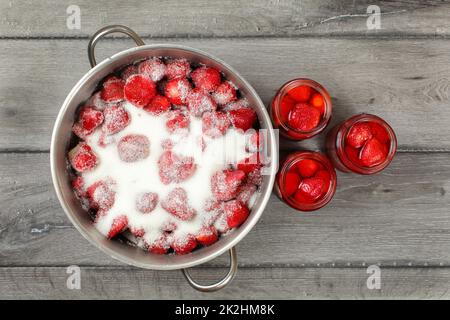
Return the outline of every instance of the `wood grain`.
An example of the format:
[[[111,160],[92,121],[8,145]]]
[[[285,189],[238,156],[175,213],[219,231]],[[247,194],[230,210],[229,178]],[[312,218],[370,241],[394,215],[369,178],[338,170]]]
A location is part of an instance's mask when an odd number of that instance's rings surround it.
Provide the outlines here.
[[[179,271],[152,271],[132,268],[108,267],[81,267],[81,289],[67,289],[66,283],[68,276],[66,267],[34,267],[0,268],[0,299],[197,299],[270,299],[378,299],[382,298],[409,299],[450,299],[448,287],[450,283],[450,270],[446,268],[381,268],[381,289],[367,289],[367,279],[369,275],[366,268],[240,268],[236,277],[230,285],[220,291],[212,293],[201,293],[191,289]],[[222,268],[200,268],[191,273],[199,282],[210,283],[218,280],[227,271]]]
[[[380,263],[384,266],[450,266],[450,188],[450,157],[446,154],[403,153],[398,155],[390,167],[380,174],[368,177],[339,173],[338,189],[334,198],[327,207],[312,213],[300,213],[289,208],[276,197],[272,197],[260,221],[238,246],[239,263],[244,266],[347,266]],[[49,171],[48,154],[14,154],[0,154],[0,204],[0,266],[46,266],[74,264],[93,265],[121,265],[85,241],[65,216],[54,194]],[[213,261],[209,265],[226,266],[229,258],[225,255]]]
[[[249,41],[244,39],[230,41],[225,39],[203,40],[170,40],[202,49],[216,55],[231,64],[253,85],[267,105],[277,90],[285,81],[297,77],[307,77],[317,80],[328,88],[334,103],[333,124],[359,112],[374,113],[386,119],[398,134],[400,150],[450,150],[449,102],[450,72],[448,57],[450,42],[443,40],[378,40],[314,39],[262,39]],[[89,68],[86,56],[86,40],[3,40],[0,58],[3,62],[0,66],[0,150],[44,150],[48,150],[52,127],[59,109],[70,89]],[[130,46],[130,40],[107,40],[99,44],[98,57],[104,57]],[[316,148],[320,147],[323,136],[311,141],[282,145],[283,148],[301,147]]]
[[[377,1],[367,0],[359,1],[305,0],[301,1],[293,0],[212,1],[198,0],[186,2],[173,0],[169,1],[144,1],[133,0],[127,1],[101,0],[97,1],[79,0],[75,2],[68,0],[55,2],[48,0],[38,2],[30,0],[23,1],[3,0],[0,4],[0,37],[88,37],[102,26],[110,24],[122,24],[132,27],[141,35],[147,37],[238,37],[249,36],[253,37],[270,36],[274,37],[311,36],[390,36],[394,35],[415,36],[448,36],[450,28],[448,17],[450,5],[447,1],[426,0],[400,1]],[[381,10],[381,30],[368,30],[366,23],[368,18],[367,9],[369,5],[378,5]],[[68,28],[66,22],[71,12],[67,13],[68,6],[77,4],[81,11],[81,28],[73,30]]]

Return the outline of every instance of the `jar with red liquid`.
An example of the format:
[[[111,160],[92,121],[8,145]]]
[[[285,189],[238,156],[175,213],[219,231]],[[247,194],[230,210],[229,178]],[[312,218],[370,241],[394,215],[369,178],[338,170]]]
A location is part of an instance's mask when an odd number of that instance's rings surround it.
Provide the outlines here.
[[[393,130],[386,121],[377,116],[369,114],[360,114],[352,117],[333,128],[328,134],[326,143],[328,155],[336,168],[344,172],[352,172],[360,174],[373,174],[379,172],[388,166],[392,160],[397,150],[397,141],[396,136]]]
[[[278,195],[283,201],[293,208],[302,211],[312,211],[321,208],[330,202],[335,193],[337,180],[334,168],[326,156],[318,152],[304,151],[299,151],[291,154],[285,159],[277,174],[275,188]]]
[[[308,79],[299,78],[290,81],[284,84],[278,91],[271,103],[271,114],[273,122],[275,128],[280,130],[281,135],[292,140],[302,140],[310,138],[323,131],[328,124],[330,120],[332,112],[332,104],[330,96],[324,87],[315,81]]]

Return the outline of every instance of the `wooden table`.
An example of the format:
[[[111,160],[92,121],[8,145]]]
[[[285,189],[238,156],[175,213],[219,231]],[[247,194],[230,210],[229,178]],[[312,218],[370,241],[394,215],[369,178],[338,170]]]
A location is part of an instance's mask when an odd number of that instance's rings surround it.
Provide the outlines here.
[[[70,1],[30,1],[1,0],[0,6],[0,298],[146,298],[416,298],[450,298],[450,12],[450,1],[335,1],[331,0],[193,1]],[[381,174],[366,177],[352,174],[338,174],[338,189],[330,206],[313,213],[299,213],[289,208],[273,195],[259,223],[238,246],[239,272],[232,284],[218,292],[210,294],[199,293],[190,288],[179,272],[148,271],[130,267],[110,258],[89,244],[68,221],[55,196],[49,171],[49,149],[51,130],[60,106],[71,88],[89,68],[86,52],[88,37],[103,25],[118,23],[129,26],[142,35],[147,43],[181,43],[210,52],[235,67],[255,88],[267,105],[281,83],[298,76],[313,78],[328,88],[335,106],[333,124],[355,113],[366,112],[377,114],[387,120],[398,134],[399,151],[391,166]],[[192,271],[198,281],[208,282],[217,279],[226,272],[229,257],[224,256]],[[102,40],[99,46],[99,60],[131,46],[130,39],[120,38]],[[81,30],[68,30],[66,8],[75,3],[81,8]],[[81,290],[69,290],[66,286],[68,265],[81,266]],[[323,148],[323,135],[310,141],[295,143],[280,142],[283,150]],[[375,4],[381,8],[381,29],[367,29],[367,6]],[[368,289],[366,283],[370,264],[381,268],[381,289]]]

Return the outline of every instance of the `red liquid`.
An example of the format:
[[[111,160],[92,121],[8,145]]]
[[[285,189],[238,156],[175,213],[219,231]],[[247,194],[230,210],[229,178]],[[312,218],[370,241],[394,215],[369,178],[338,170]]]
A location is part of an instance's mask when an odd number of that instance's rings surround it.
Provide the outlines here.
[[[296,210],[305,211],[311,211],[316,210],[326,205],[332,198],[335,192],[337,179],[335,171],[331,163],[325,155],[317,152],[303,151],[299,151],[291,154],[286,158],[277,175],[275,189],[279,197],[290,206]]]
[[[368,114],[356,115],[336,126],[328,133],[326,145],[328,154],[335,167],[344,172],[352,172],[360,174],[373,174],[381,171],[389,165],[395,154],[397,147],[397,140],[393,129],[382,119],[374,115]]]
[[[271,108],[271,114],[274,125],[284,137],[295,140],[303,140],[311,137],[323,131],[328,124],[330,120],[332,112],[332,106],[331,99],[327,91],[318,83],[312,80],[306,79],[294,79],[283,85],[278,91],[272,101]]]

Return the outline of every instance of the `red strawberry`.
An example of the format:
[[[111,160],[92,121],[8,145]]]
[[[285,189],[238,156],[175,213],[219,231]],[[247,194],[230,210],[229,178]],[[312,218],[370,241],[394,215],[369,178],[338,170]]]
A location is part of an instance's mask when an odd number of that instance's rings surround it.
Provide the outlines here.
[[[216,199],[222,201],[226,201],[234,198],[238,195],[240,186],[245,178],[245,173],[240,170],[222,170],[216,172],[211,178],[211,189]]]
[[[238,169],[248,174],[256,169],[259,169],[262,165],[262,155],[258,153],[255,153],[241,161],[237,164],[237,169]]]
[[[136,65],[129,65],[121,72],[121,76],[123,80],[127,80],[129,77],[138,73],[138,69]]]
[[[93,169],[98,163],[98,158],[92,150],[90,146],[83,142],[80,142],[77,146],[72,149],[68,154],[69,161],[71,165],[76,171],[80,172],[89,171]]]
[[[372,133],[371,128],[367,123],[363,122],[359,123],[357,123],[350,128],[348,135],[347,133],[346,141],[349,145],[357,149],[362,147],[366,141],[367,141],[372,138]]]
[[[167,233],[170,233],[176,230],[178,226],[176,222],[174,221],[169,220],[165,222],[164,222],[161,227],[161,230]]]
[[[142,135],[134,134],[128,134],[130,135],[123,136],[120,140],[117,145],[119,157],[122,161],[127,162],[135,162],[144,159],[148,157],[150,152],[150,144],[149,140],[146,136]]]
[[[210,137],[215,138],[219,137],[225,134],[231,123],[227,115],[220,111],[215,111],[211,112],[205,112],[202,117],[202,131],[205,135]]]
[[[149,103],[149,104],[144,107],[144,110],[154,115],[159,115],[169,110],[170,110],[171,106],[169,99],[164,96],[158,95],[157,95],[151,99]]]
[[[197,211],[188,204],[188,199],[186,191],[182,188],[178,187],[178,188],[173,189],[161,203],[162,208],[171,214],[182,220],[189,220],[193,218]]]
[[[87,193],[86,195],[84,180],[81,176],[76,176],[71,182],[72,187],[75,193],[78,197],[82,198],[86,197]]]
[[[176,254],[180,254],[181,255],[190,253],[193,250],[197,247],[197,242],[195,236],[191,234],[187,234],[184,236],[178,236],[174,238],[171,244],[171,246],[174,250]]]
[[[257,188],[254,184],[250,183],[246,183],[239,188],[239,193],[236,198],[238,200],[244,204],[247,205],[254,194],[256,192]]]
[[[167,114],[166,129],[171,133],[180,133],[187,132],[189,129],[189,125],[190,121],[188,117],[184,114],[182,110],[170,110]]]
[[[77,122],[73,125],[72,130],[76,135],[82,139],[84,139],[94,131],[104,120],[104,116],[102,112],[95,109],[91,107],[83,107],[80,112]]]
[[[187,97],[191,90],[191,85],[187,79],[183,78],[177,78],[168,81],[165,86],[164,92],[166,97],[170,100],[170,102],[176,105],[183,105],[185,102]]]
[[[137,210],[143,213],[149,213],[154,210],[157,204],[158,200],[158,194],[157,194],[153,192],[145,192],[147,193],[142,193],[137,196],[136,201],[136,206]]]
[[[360,164],[359,154],[359,150],[352,147],[348,145],[347,144],[344,148],[344,151],[346,155],[349,159],[352,162],[356,164]]]
[[[312,159],[306,159],[299,161],[296,165],[298,171],[303,178],[305,178],[312,177],[316,172],[319,169],[320,165],[318,162]]]
[[[248,182],[253,184],[259,186],[261,185],[263,180],[262,171],[260,167],[259,167],[248,173],[247,178],[247,180]]]
[[[249,215],[249,209],[244,204],[237,200],[233,200],[226,202],[224,205],[224,210],[229,228],[234,228],[239,226],[243,223],[244,223],[247,218]]]
[[[184,78],[188,77],[191,71],[191,68],[189,62],[185,59],[173,59],[175,60],[170,60],[167,64],[166,70],[166,74],[169,80],[171,79],[180,78]]]
[[[325,111],[325,102],[323,97],[319,92],[318,94],[317,92],[313,94],[310,101],[312,106],[316,108],[320,111],[321,115],[323,115]]]
[[[157,94],[156,87],[155,83],[151,79],[146,76],[139,74],[128,77],[124,89],[124,93],[125,99],[137,107],[142,108],[147,105],[152,98]]]
[[[166,70],[166,65],[158,58],[151,58],[140,63],[138,67],[138,72],[150,78],[153,82],[157,82],[159,81],[165,76]]]
[[[323,194],[326,190],[325,189],[325,181],[321,178],[317,177],[308,178],[303,180],[300,185],[298,190],[295,194],[294,197],[297,201],[302,202],[309,203],[313,203],[319,199]]]
[[[387,155],[387,150],[386,146],[379,142],[376,138],[371,138],[373,139],[368,140],[362,148],[359,157],[363,166],[372,167],[380,164],[386,159]]]
[[[203,227],[198,233],[196,237],[196,240],[201,244],[205,246],[208,246],[214,243],[218,240],[218,233],[215,227],[214,226],[210,226],[208,227]]]
[[[317,171],[317,173],[315,175],[316,178],[321,178],[324,182],[324,186],[323,188],[325,194],[328,190],[331,183],[331,177],[330,173],[326,170],[322,170],[324,169]]]
[[[380,142],[383,144],[387,144],[386,145],[390,143],[390,138],[388,133],[385,128],[381,125],[375,122],[369,122],[368,124],[372,133],[373,137],[374,137]]]
[[[208,92],[212,92],[220,85],[221,81],[221,77],[220,72],[216,69],[211,67],[207,67],[203,66],[205,67],[200,67],[196,69],[192,72],[191,77],[196,87]]]
[[[102,131],[106,134],[114,134],[122,130],[127,127],[130,121],[130,117],[128,112],[121,106],[117,105],[113,105],[115,106],[108,107],[103,111],[104,115],[104,121],[102,127]]]
[[[225,105],[237,99],[235,85],[228,81],[225,81],[217,87],[217,89],[213,92],[212,96],[215,102],[220,105]]]
[[[110,209],[113,205],[115,201],[115,193],[114,189],[115,183],[112,179],[108,179],[105,181],[101,180],[94,183],[87,188],[87,193],[91,207],[95,209],[99,209],[106,210]]]
[[[130,226],[129,227],[129,231],[136,237],[140,238],[144,236],[145,234],[145,230],[141,228],[137,228]]]
[[[192,157],[180,157],[169,150],[163,152],[158,161],[160,179],[164,184],[168,184],[172,182],[179,183],[187,179],[193,175],[196,169],[196,165]]]
[[[296,171],[291,169],[291,170],[287,172],[284,181],[284,186],[285,192],[287,196],[291,196],[293,194],[297,191],[300,184],[301,180],[299,176]]]
[[[239,100],[233,101],[222,107],[222,110],[225,111],[237,110],[243,108],[249,108],[249,104],[247,100],[245,99],[241,99]]]
[[[149,244],[147,244],[148,251],[155,254],[166,254],[170,247],[169,240],[166,235],[163,234],[158,238],[156,240]]]
[[[288,91],[288,95],[289,95],[295,100],[299,102],[305,102],[309,100],[311,93],[311,87],[307,85],[301,85],[299,86],[294,88]]]
[[[310,131],[316,127],[317,127],[321,119],[321,115],[319,110],[310,106],[309,104],[303,103],[297,103],[294,107],[289,114],[288,123],[291,127],[301,131]]]
[[[201,117],[204,112],[211,112],[216,110],[217,106],[213,99],[207,94],[196,89],[195,89],[190,92],[186,98],[186,103],[188,107],[189,112],[193,115],[197,117]]]
[[[103,88],[101,92],[100,96],[102,100],[108,103],[116,103],[122,101],[124,98],[124,91],[125,81],[116,77],[109,77],[103,84]]]
[[[108,233],[107,237],[110,239],[121,233],[127,228],[128,224],[128,219],[125,215],[121,215],[115,218],[114,219],[112,225]]]
[[[232,123],[236,128],[241,129],[245,131],[253,127],[254,124],[257,119],[257,117],[256,113],[253,109],[249,108],[239,108],[241,109],[231,110],[229,111],[229,115]]]
[[[296,103],[296,101],[288,95],[285,95],[281,101],[280,106],[280,114],[281,118],[283,121],[287,121],[288,120],[290,111],[293,109]]]

